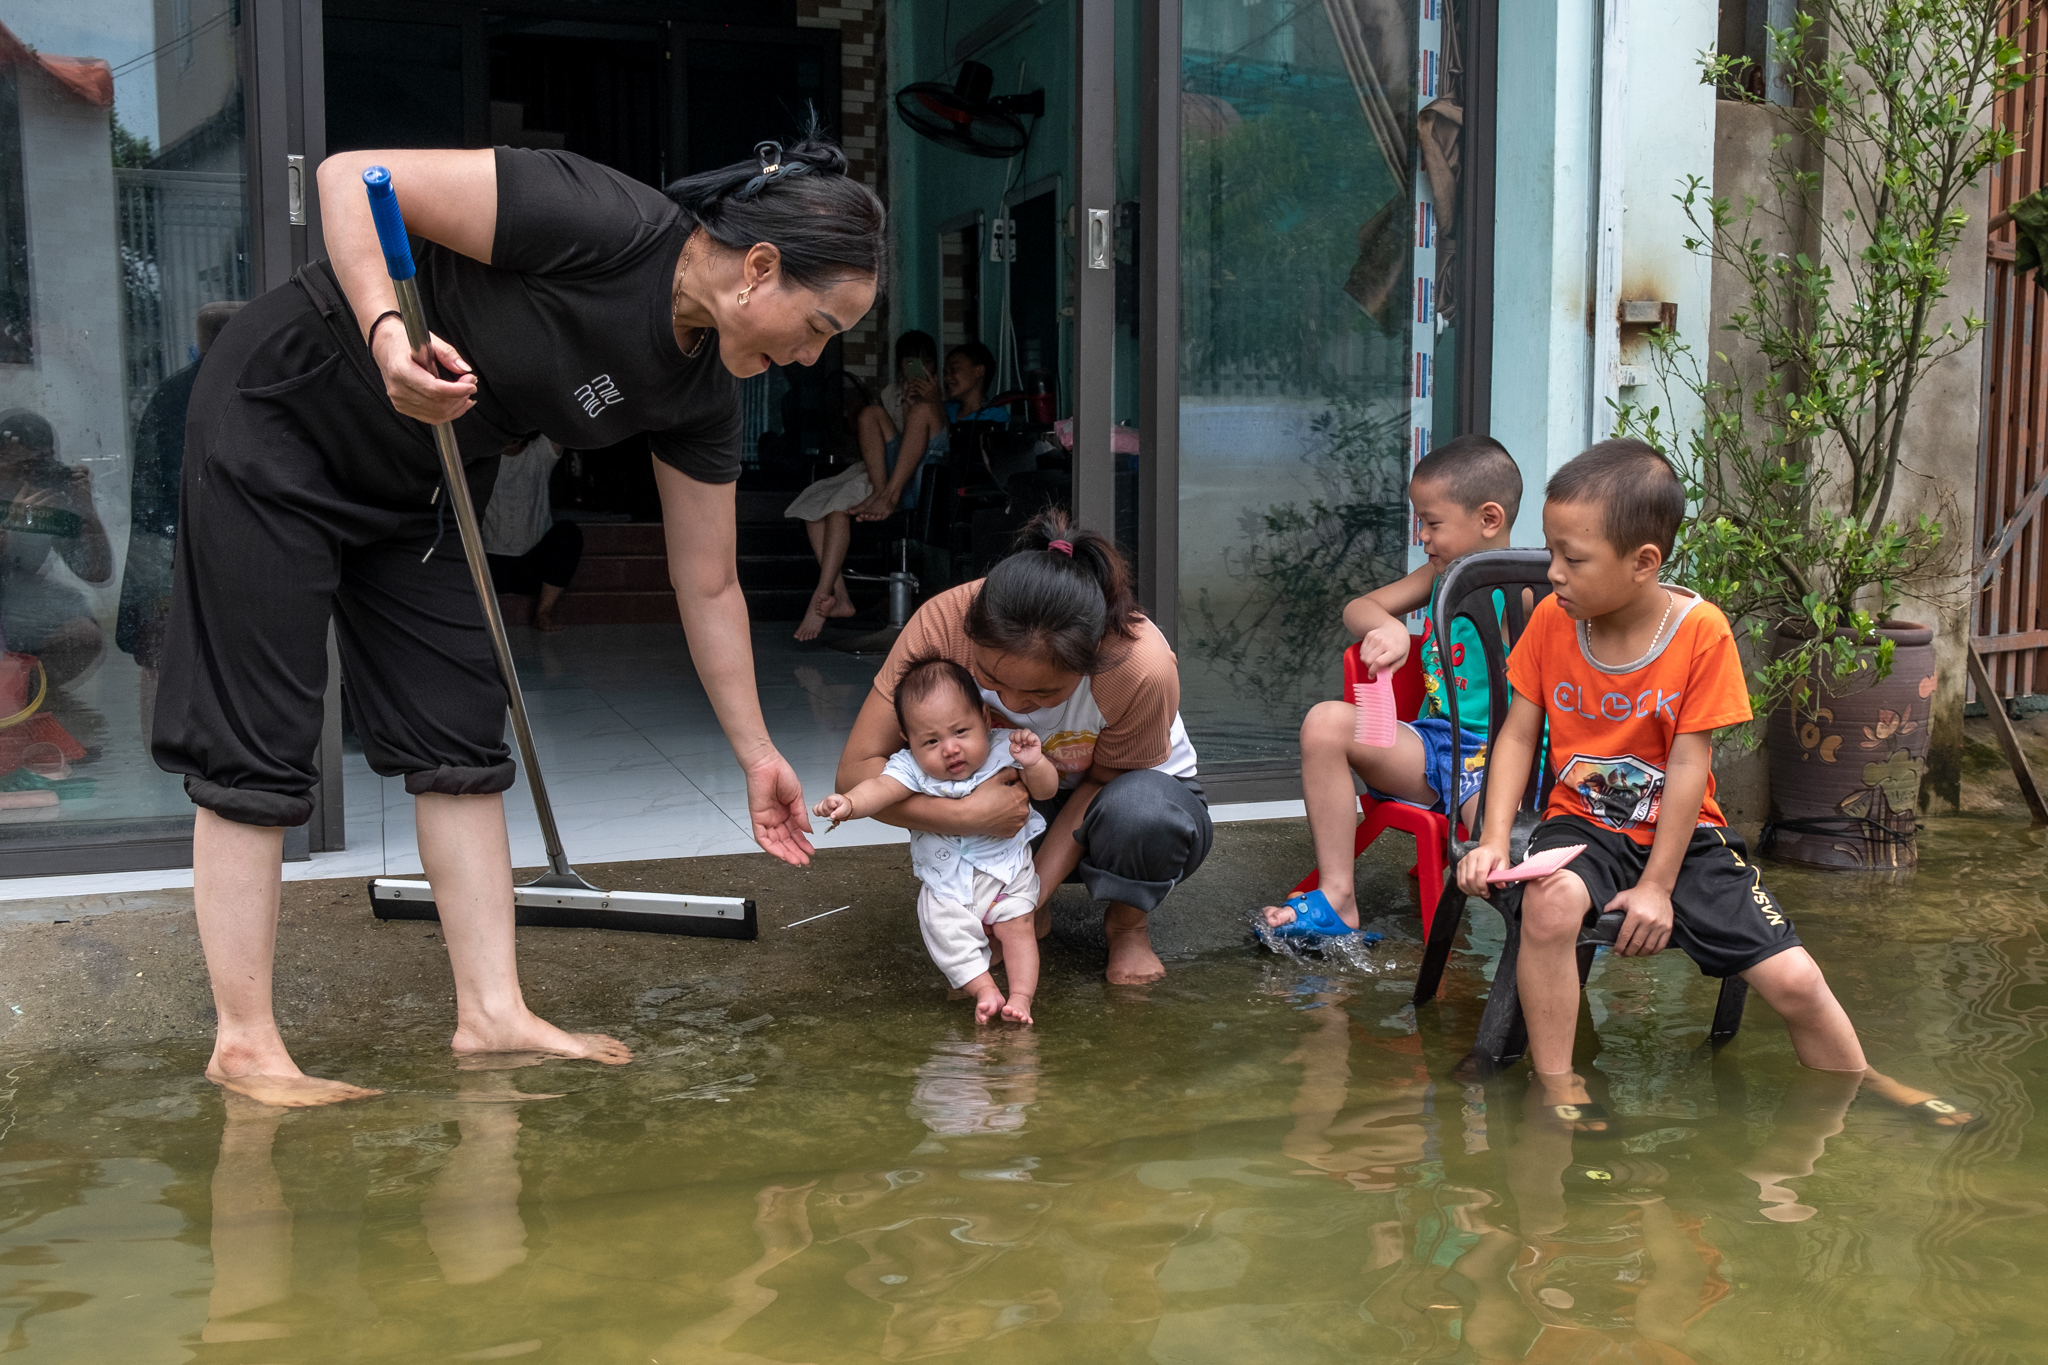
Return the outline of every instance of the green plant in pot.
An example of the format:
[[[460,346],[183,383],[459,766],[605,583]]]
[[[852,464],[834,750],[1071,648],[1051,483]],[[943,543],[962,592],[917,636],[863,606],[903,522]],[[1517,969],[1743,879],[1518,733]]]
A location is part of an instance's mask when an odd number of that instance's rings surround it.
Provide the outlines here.
[[[1895,618],[1909,590],[1950,570],[1953,547],[1943,535],[1953,508],[1901,515],[1897,501],[1914,405],[1930,367],[1973,341],[1982,321],[1937,322],[1972,185],[2016,145],[1991,117],[1995,100],[2027,79],[2004,25],[2012,0],[1809,0],[1790,27],[1769,33],[1775,61],[1794,95],[1769,146],[1770,191],[1738,205],[1689,179],[1679,197],[1694,231],[1685,244],[1738,285],[1738,302],[1715,322],[1735,339],[1705,366],[1668,332],[1652,336],[1667,406],[1620,405],[1615,432],[1652,441],[1678,465],[1697,508],[1675,550],[1671,576],[1722,606],[1748,644],[1753,704],[1769,740],[1773,816],[1764,847],[1782,856],[1833,867],[1910,866],[1915,812],[1936,682],[1931,628]],[[1746,99],[1742,59],[1709,58],[1705,74],[1728,95]],[[1665,416],[1673,386],[1690,392],[1701,415],[1683,427]]]

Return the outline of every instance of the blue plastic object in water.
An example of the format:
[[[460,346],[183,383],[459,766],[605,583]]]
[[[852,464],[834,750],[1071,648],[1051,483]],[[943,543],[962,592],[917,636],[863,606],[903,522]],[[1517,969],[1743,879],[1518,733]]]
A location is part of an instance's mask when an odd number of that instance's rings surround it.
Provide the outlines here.
[[[382,166],[371,166],[363,174],[373,217],[389,275],[394,280],[410,280],[416,273],[405,225],[399,207],[389,171]]]

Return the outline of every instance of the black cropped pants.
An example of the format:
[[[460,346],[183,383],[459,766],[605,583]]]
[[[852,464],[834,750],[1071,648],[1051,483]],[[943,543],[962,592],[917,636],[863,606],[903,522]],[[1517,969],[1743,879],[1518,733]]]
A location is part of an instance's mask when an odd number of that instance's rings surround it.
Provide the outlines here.
[[[1083,882],[1092,900],[1121,902],[1150,913],[1205,860],[1213,844],[1213,823],[1201,784],[1194,778],[1175,778],[1157,770],[1136,770],[1122,773],[1095,794],[1072,837],[1084,847],[1079,864],[1066,880]],[[1032,803],[1050,825],[1072,795],[1068,790],[1046,801]]]
[[[171,610],[162,661],[151,749],[160,768],[182,775],[191,800],[233,821],[258,826],[296,826],[310,819],[327,675],[326,634],[333,621],[356,730],[373,772],[403,777],[409,793],[502,793],[515,779],[505,737],[506,696],[451,515],[431,496],[439,481],[424,426],[401,419],[340,349],[311,296],[289,283],[248,305],[223,333],[201,369],[188,421]],[[495,462],[471,490],[488,497]]]

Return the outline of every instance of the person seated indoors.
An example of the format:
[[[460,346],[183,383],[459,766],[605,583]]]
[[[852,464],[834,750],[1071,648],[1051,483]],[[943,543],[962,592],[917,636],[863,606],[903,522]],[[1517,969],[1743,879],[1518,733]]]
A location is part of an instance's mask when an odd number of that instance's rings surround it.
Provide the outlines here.
[[[1354,894],[1355,835],[1358,819],[1354,772],[1375,797],[1447,813],[1454,804],[1461,820],[1475,813],[1486,761],[1489,696],[1485,659],[1475,627],[1461,618],[1450,625],[1450,665],[1447,669],[1434,627],[1422,637],[1426,700],[1420,718],[1402,724],[1390,749],[1356,742],[1357,708],[1349,700],[1320,702],[1301,726],[1302,789],[1319,871],[1319,887],[1262,912],[1271,933],[1280,938],[1337,937],[1357,931],[1360,921]],[[1428,562],[1404,577],[1354,600],[1345,608],[1344,624],[1356,638],[1369,677],[1403,666],[1413,639],[1402,617],[1419,609],[1426,620],[1436,581],[1452,561],[1477,551],[1507,548],[1522,494],[1522,475],[1506,448],[1487,436],[1469,435],[1446,442],[1416,464],[1407,490]],[[1458,688],[1459,735],[1454,736],[1443,697],[1446,686]]]
[[[1801,1064],[1846,1076],[1939,1126],[1960,1127],[1975,1116],[1871,1070],[1853,1025],[1715,801],[1712,732],[1752,718],[1743,668],[1726,616],[1694,592],[1658,581],[1686,512],[1685,491],[1668,461],[1642,441],[1610,440],[1593,446],[1552,475],[1546,493],[1543,526],[1554,592],[1536,606],[1506,665],[1513,704],[1492,748],[1498,777],[1488,788],[1482,838],[1458,866],[1458,885],[1469,895],[1486,894],[1488,874],[1510,864],[1509,833],[1546,723],[1553,782],[1528,855],[1580,844],[1584,849],[1568,866],[1524,887],[1517,978],[1531,1057],[1548,1111],[1561,1124],[1587,1132],[1607,1131],[1609,1117],[1571,1068],[1579,995],[1575,941],[1590,911],[1622,913],[1615,953],[1647,956],[1675,943],[1710,977],[1742,976],[1784,1019]]]
[[[923,884],[917,906],[920,928],[930,955],[952,986],[974,995],[977,1024],[996,1017],[1029,1025],[1038,976],[1037,934],[1033,917],[1041,892],[1031,841],[1047,827],[1035,810],[1016,833],[1008,837],[911,832],[912,867]],[[894,709],[908,746],[889,757],[881,774],[819,801],[813,813],[837,823],[877,815],[913,795],[961,799],[1007,768],[1017,768],[1032,799],[1049,800],[1058,793],[1059,773],[1031,729],[1017,728],[992,735],[988,714],[973,675],[956,662],[926,657],[910,663],[897,686]],[[1008,997],[992,975],[991,937],[1002,946]]]
[[[949,422],[980,422],[1009,423],[1012,414],[1006,406],[991,404],[988,390],[996,375],[996,360],[989,348],[979,342],[966,342],[953,347],[948,351],[944,368],[945,412]]]
[[[938,398],[937,343],[923,331],[907,331],[898,338],[895,349],[896,382],[884,390],[880,402],[864,406],[855,418],[860,461],[840,473],[809,484],[785,510],[784,516],[802,520],[821,570],[819,582],[794,638],[807,641],[818,637],[826,620],[853,616],[856,612],[843,573],[854,520],[877,521],[892,515],[908,499],[914,504],[917,472],[924,459],[946,453],[947,417]]]

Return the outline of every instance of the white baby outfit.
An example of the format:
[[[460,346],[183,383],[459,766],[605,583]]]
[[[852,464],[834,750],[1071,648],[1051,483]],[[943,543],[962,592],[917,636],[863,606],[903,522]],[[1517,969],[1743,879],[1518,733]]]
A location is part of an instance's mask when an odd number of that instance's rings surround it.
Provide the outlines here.
[[[981,835],[945,835],[912,830],[910,838],[912,868],[923,884],[917,906],[920,927],[931,957],[953,987],[962,986],[991,968],[988,927],[1034,912],[1041,892],[1029,842],[1046,829],[1043,817],[1033,810],[1021,831],[1009,838]],[[893,754],[883,772],[916,794],[960,800],[1003,769],[1013,765],[1007,733],[999,731],[993,737],[988,758],[972,775],[960,780],[939,779],[923,771],[907,748]]]

